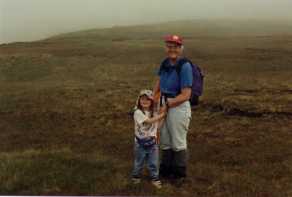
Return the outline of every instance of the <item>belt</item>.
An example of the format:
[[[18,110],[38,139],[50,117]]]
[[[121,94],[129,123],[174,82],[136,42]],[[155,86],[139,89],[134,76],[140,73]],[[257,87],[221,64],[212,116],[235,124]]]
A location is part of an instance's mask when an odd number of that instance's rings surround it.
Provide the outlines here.
[[[178,95],[176,95],[165,93],[161,93],[161,96],[163,96],[167,98],[174,98]]]
[[[163,99],[166,104],[167,98],[175,98],[176,96],[171,94],[163,93],[161,93],[160,102],[160,106],[164,105],[163,104]]]

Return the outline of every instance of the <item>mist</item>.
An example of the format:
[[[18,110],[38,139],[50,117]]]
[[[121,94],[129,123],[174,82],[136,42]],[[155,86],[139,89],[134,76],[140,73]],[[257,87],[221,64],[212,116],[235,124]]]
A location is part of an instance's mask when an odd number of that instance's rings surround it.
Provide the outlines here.
[[[276,1],[270,0],[219,0],[215,1],[197,0],[159,0],[161,1],[153,0],[25,0],[21,1],[17,0],[0,0],[0,43],[6,43],[20,41],[31,41],[45,38],[56,34],[86,29],[109,27],[119,25],[129,25],[151,23],[178,20],[207,19],[245,19],[274,20],[287,21],[292,20],[292,14],[291,10],[292,4],[292,0],[280,0]]]

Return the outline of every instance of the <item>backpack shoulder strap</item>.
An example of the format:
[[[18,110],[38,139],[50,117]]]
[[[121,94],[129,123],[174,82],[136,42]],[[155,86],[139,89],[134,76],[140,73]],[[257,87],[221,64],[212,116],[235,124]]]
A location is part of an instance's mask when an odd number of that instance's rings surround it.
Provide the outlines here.
[[[161,62],[160,69],[163,69],[166,65],[167,67],[167,64],[169,60],[167,57],[166,59],[165,59]]]
[[[179,76],[183,65],[188,62],[189,63],[192,65],[192,62],[188,59],[184,57],[185,58],[181,58],[178,62],[176,68],[177,73]]]

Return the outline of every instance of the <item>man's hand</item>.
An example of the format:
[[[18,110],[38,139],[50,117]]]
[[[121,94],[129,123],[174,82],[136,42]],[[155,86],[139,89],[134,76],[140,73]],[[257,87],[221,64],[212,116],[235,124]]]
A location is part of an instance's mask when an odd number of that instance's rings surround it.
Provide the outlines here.
[[[160,91],[160,80],[158,77],[157,79],[154,86],[153,91],[154,98],[154,102],[156,105],[159,101],[161,92]]]
[[[167,108],[166,106],[163,106],[161,107],[159,113],[160,111],[160,115],[162,113],[166,114],[168,109]]]
[[[175,107],[186,101],[190,99],[191,95],[191,90],[192,92],[191,88],[185,88],[181,90],[181,95],[180,93],[177,97],[173,98],[168,98],[168,104],[170,108]]]
[[[163,117],[161,118],[165,118],[167,114],[166,112],[163,112],[159,114]]]

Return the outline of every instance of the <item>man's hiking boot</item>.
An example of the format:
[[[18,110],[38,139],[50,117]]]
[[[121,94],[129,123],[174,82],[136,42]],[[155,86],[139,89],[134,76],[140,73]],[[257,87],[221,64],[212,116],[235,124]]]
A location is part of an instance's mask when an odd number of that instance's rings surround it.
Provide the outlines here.
[[[175,179],[185,178],[186,176],[186,168],[187,158],[187,154],[186,150],[181,150],[183,151],[174,151],[173,158],[172,171]]]
[[[173,178],[172,183],[175,187],[180,188],[184,186],[185,185],[190,184],[191,186],[191,181],[185,177],[184,178],[180,178],[174,179]]]

